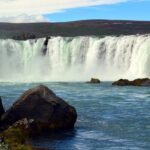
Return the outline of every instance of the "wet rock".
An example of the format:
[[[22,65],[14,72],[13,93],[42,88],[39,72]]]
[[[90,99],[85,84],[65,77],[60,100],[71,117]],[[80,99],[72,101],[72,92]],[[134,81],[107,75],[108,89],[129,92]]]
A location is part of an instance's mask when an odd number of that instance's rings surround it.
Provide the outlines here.
[[[50,38],[51,37],[46,37],[46,41],[45,39],[42,51],[42,54],[45,55],[46,55],[48,46],[48,42]]]
[[[150,84],[150,79],[148,78],[140,78],[142,79],[138,78],[140,79],[136,79],[132,81],[130,81],[126,79],[121,79],[112,83],[112,85],[125,86],[149,86]]]
[[[130,81],[126,79],[120,79],[120,80],[113,82],[112,85],[125,86],[129,86],[130,85]]]
[[[98,84],[102,82],[98,79],[96,78],[95,78],[91,78],[91,80],[86,83]]]
[[[5,111],[3,106],[1,96],[0,99],[0,119],[1,117],[4,113]]]
[[[150,79],[145,81],[140,85],[145,86],[150,86]]]
[[[41,85],[37,87],[32,89],[27,90],[13,105],[11,108],[2,115],[1,120],[3,126],[10,126],[16,123],[18,125],[22,123],[23,127],[28,126],[31,130],[33,125],[35,132],[40,133],[50,131],[54,131],[73,128],[77,118],[77,114],[75,108],[71,106],[63,100],[57,96],[49,89],[45,86]],[[26,118],[26,120],[23,119]]]

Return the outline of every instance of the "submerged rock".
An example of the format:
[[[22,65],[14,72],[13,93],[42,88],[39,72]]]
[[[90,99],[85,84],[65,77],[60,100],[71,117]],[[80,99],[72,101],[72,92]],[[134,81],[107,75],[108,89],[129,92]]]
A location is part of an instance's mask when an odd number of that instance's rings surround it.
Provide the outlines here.
[[[96,78],[95,78],[91,78],[91,80],[86,83],[98,84],[102,82],[98,79]]]
[[[126,79],[121,79],[112,83],[112,85],[125,86],[150,86],[150,79],[148,78],[143,78],[139,79],[136,79],[132,81],[130,81]]]
[[[2,115],[1,120],[3,126],[9,126],[14,125],[18,126],[22,125],[23,128],[27,126],[30,131],[34,128],[34,132],[39,133],[50,131],[55,131],[63,129],[68,129],[73,128],[77,118],[77,114],[75,108],[71,106],[63,100],[57,96],[49,89],[45,86],[41,85],[37,87],[32,89],[27,90],[13,105],[11,108]]]

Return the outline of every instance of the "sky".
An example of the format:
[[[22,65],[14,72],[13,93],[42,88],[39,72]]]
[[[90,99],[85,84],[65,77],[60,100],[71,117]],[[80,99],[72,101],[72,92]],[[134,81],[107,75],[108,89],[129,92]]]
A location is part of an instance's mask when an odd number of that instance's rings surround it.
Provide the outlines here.
[[[121,20],[145,20],[150,21],[150,0],[0,0],[0,22],[15,22],[19,23],[26,22],[62,22],[79,20],[96,19],[100,19]]]

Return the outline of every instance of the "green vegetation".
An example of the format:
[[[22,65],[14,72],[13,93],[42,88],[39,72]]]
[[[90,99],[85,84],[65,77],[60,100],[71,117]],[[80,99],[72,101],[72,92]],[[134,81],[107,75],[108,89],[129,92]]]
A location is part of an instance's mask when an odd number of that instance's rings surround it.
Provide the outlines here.
[[[8,144],[6,144],[3,142],[1,143],[0,144],[0,150],[10,150]]]
[[[1,134],[1,136],[4,140],[4,143],[1,144],[0,150],[32,150],[31,146],[30,146],[26,144],[26,140],[27,136],[25,135],[21,129],[17,128],[10,128],[6,130]]]

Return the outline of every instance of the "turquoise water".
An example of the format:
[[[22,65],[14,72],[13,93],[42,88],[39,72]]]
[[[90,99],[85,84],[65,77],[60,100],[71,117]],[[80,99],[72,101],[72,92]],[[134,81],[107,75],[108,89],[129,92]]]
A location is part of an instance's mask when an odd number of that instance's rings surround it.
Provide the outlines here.
[[[51,148],[55,150],[150,150],[150,87],[122,87],[112,86],[110,82],[105,82],[99,85],[94,85],[83,83],[45,83],[49,88],[53,90],[56,94],[64,99],[72,105],[76,107],[78,114],[78,119],[74,130],[70,131],[66,131],[45,137],[40,137],[31,141],[30,142],[34,145],[40,147]],[[31,87],[38,85],[39,84],[12,84],[0,83],[0,94],[2,98],[6,109],[10,107],[13,102],[18,98],[21,93]]]

